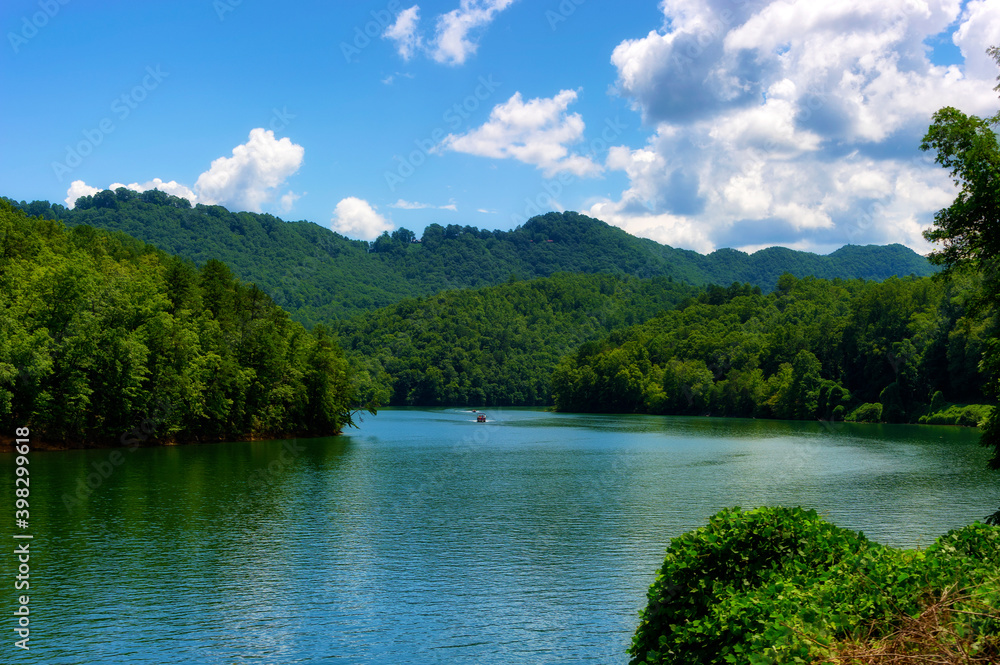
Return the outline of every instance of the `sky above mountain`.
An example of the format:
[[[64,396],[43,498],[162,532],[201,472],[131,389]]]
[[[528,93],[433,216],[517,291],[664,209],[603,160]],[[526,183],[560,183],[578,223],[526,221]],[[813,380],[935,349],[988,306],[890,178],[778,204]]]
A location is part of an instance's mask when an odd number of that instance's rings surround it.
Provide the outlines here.
[[[0,48],[0,194],[21,200],[75,201],[76,197],[110,187],[163,190],[199,202],[314,221],[353,238],[369,239],[400,226],[419,232],[430,222],[506,230],[549,210],[577,210],[661,243],[705,252],[724,246],[748,250],[777,245],[826,253],[845,244],[902,243],[924,253],[930,248],[920,234],[956,194],[948,174],[918,147],[936,109],[949,105],[980,116],[997,112],[996,65],[984,51],[1000,42],[1000,0],[676,0],[618,3],[591,0],[445,0],[430,2],[265,2],[209,0],[150,3],[117,1],[7,0],[0,8],[5,43]]]

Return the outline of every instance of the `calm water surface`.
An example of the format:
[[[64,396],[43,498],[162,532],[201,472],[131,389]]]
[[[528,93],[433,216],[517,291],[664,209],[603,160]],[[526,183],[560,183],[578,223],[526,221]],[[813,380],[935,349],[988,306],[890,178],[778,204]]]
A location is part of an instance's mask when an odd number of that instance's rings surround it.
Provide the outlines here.
[[[981,518],[1000,503],[997,479],[984,469],[988,451],[978,446],[975,431],[941,427],[842,425],[833,430],[816,423],[555,414],[526,410],[487,410],[491,421],[477,425],[474,414],[457,410],[386,410],[339,438],[155,448],[126,452],[120,466],[110,467],[110,450],[33,453],[31,464],[31,629],[30,656],[5,643],[3,662],[48,663],[378,663],[622,663],[648,587],[672,537],[701,524],[725,506],[803,505],[885,544],[910,547],[927,545],[938,535]],[[90,474],[113,469],[88,498],[76,502],[65,497]],[[13,475],[6,472],[0,505],[3,515],[12,515]],[[0,603],[10,618],[15,594],[6,581]],[[14,580],[14,557],[6,555],[0,565],[6,580]],[[2,468],[13,469],[13,457],[5,455]],[[12,619],[4,623],[10,641]]]

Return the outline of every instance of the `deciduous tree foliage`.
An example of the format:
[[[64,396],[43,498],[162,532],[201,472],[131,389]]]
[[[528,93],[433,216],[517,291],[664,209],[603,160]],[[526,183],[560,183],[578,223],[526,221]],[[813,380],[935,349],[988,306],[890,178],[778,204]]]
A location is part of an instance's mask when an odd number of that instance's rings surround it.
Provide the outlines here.
[[[970,370],[978,361],[984,323],[967,305],[975,284],[969,280],[943,283],[927,278],[892,278],[883,282],[801,279],[784,275],[773,293],[765,294],[749,285],[710,287],[677,308],[631,328],[617,330],[599,342],[586,344],[561,360],[552,377],[556,408],[569,411],[597,411],[835,420],[851,419],[851,410],[861,404],[880,403],[877,421],[914,422],[926,414],[937,391],[942,410],[945,401],[981,397],[985,374]],[[859,419],[870,419],[874,407],[866,406],[856,412]]]
[[[236,280],[223,262],[209,261],[200,269],[122,234],[110,234],[84,225],[68,229],[58,222],[29,217],[0,200],[0,420],[28,427],[41,438],[73,445],[113,443],[155,413],[156,436],[178,440],[203,440],[287,434],[322,435],[337,433],[350,422],[351,375],[340,350],[321,327],[309,333],[259,289]]]
[[[359,376],[369,398],[394,405],[550,405],[550,376],[560,358],[583,342],[601,337],[618,328],[643,321],[695,294],[696,288],[663,277],[647,280],[611,275],[559,275],[548,278],[510,283],[481,289],[445,292],[429,298],[410,299],[337,325],[340,340],[350,358],[359,366]]]
[[[987,119],[967,115],[950,106],[936,113],[920,148],[936,152],[936,162],[949,171],[960,190],[954,202],[935,216],[935,226],[925,233],[925,238],[943,245],[930,256],[933,262],[944,265],[948,274],[969,270],[981,275],[983,282],[981,307],[1000,310],[1000,149],[994,127],[1000,124],[1000,113]],[[987,389],[994,398],[1000,393],[1000,343],[997,324],[994,319],[986,336],[981,370],[988,376]],[[982,444],[995,450],[990,463],[991,468],[1000,470],[1000,415],[995,411],[984,427]],[[987,51],[1000,65],[1000,48],[993,46]]]
[[[285,222],[271,215],[229,211],[219,206],[197,205],[155,190],[139,193],[122,188],[79,199],[72,210],[45,202],[15,204],[29,213],[63,221],[70,226],[82,224],[125,233],[201,265],[213,258],[225,262],[241,280],[256,283],[303,325],[329,324],[409,298],[425,297],[442,291],[504,284],[512,274],[521,279],[547,277],[560,272],[626,274],[642,278],[661,276],[693,284],[749,282],[769,291],[784,271],[800,276],[882,279],[892,275],[929,275],[935,270],[923,257],[900,245],[881,247],[847,246],[826,257],[777,247],[749,254],[727,248],[706,256],[634,237],[606,223],[573,212],[544,214],[511,231],[493,231],[455,224],[429,224],[418,243],[414,233],[402,227],[369,243],[350,240],[311,222]]]

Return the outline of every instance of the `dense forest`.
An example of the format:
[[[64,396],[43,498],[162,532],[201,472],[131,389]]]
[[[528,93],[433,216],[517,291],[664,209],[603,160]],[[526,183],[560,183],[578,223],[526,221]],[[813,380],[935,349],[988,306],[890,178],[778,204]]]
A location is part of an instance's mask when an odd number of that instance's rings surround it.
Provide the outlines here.
[[[412,299],[338,324],[339,340],[356,366],[367,399],[393,405],[522,405],[551,405],[550,377],[560,358],[586,341],[601,338],[614,329],[642,322],[699,293],[697,288],[666,278],[641,279],[619,275],[563,275],[472,290],[450,291],[427,298]]]
[[[614,227],[575,213],[548,213],[509,233],[431,224],[420,240],[404,228],[370,243],[349,240],[317,225],[199,205],[154,190],[142,193],[121,189],[80,198],[74,210],[41,202],[15,204],[40,218],[64,218],[83,252],[93,251],[82,238],[109,238],[132,253],[156,254],[124,233],[134,234],[186,258],[160,258],[174,281],[162,287],[172,303],[180,284],[194,283],[190,302],[173,303],[168,316],[182,310],[196,340],[213,339],[212,333],[192,323],[209,314],[229,334],[239,328],[241,344],[218,355],[248,368],[258,381],[246,394],[227,398],[222,432],[296,430],[311,429],[300,414],[289,416],[292,401],[271,398],[264,376],[283,385],[284,379],[253,363],[281,357],[247,350],[259,342],[242,343],[248,326],[273,319],[280,338],[315,340],[335,356],[339,349],[320,323],[331,327],[354,367],[356,398],[372,405],[554,405],[565,410],[977,424],[985,418],[979,362],[995,317],[970,312],[968,302],[977,287],[969,279],[945,282],[915,276],[934,273],[929,261],[902,247],[845,247],[827,257],[777,248],[751,254],[721,249],[708,257],[635,238]],[[135,385],[164,381],[155,362],[138,370]],[[226,312],[207,294],[213,279],[227,284]],[[204,387],[205,381],[182,376],[174,388],[158,390],[178,402],[179,386]],[[275,301],[316,332],[310,336],[292,325]],[[177,420],[190,423],[205,407],[193,406]],[[840,278],[841,274],[881,280],[892,274],[911,275],[882,282]],[[722,276],[731,287],[695,287]],[[153,357],[162,351],[154,339],[141,342]],[[243,391],[244,379],[234,378],[229,390]],[[91,226],[116,229],[117,236],[95,231]],[[259,416],[259,410],[282,411],[280,416]],[[440,292],[448,284],[462,289]]]
[[[70,229],[58,222],[29,217],[0,200],[0,419],[29,429],[42,440],[76,446],[129,442],[153,436],[161,440],[214,440],[285,434],[330,435],[350,424],[351,378],[349,368],[333,338],[319,327],[310,332],[294,322],[265,293],[234,278],[225,264],[211,259],[200,268],[130,237],[81,226]]]
[[[867,421],[896,423],[921,422],[975,425],[984,420],[990,408],[974,405],[963,408],[950,403],[982,402],[985,376],[980,367],[984,345],[996,335],[996,318],[992,311],[969,308],[978,292],[978,280],[967,276],[946,282],[929,278],[893,278],[883,281],[799,279],[784,274],[774,292],[762,295],[747,284],[707,288],[675,309],[642,324],[615,331],[600,341],[588,342],[560,362],[552,382],[556,406],[561,410]]]
[[[73,240],[67,261],[90,266],[99,245],[130,271],[140,270],[129,304],[151,313],[99,328],[123,326],[122,340],[102,347],[109,354],[131,353],[128,363],[115,356],[89,364],[83,374],[54,364],[45,380],[28,386],[24,370],[9,392],[8,413],[62,413],[49,427],[58,438],[88,440],[149,408],[151,394],[179,406],[167,434],[181,439],[197,429],[208,436],[338,429],[347,420],[348,374],[339,345],[351,363],[353,399],[369,405],[554,405],[563,410],[977,424],[985,418],[979,363],[994,317],[970,312],[968,302],[977,286],[970,277],[948,282],[910,276],[881,282],[780,276],[773,292],[748,283],[696,288],[685,278],[628,276],[657,272],[652,250],[640,261],[630,251],[632,241],[675,252],[577,214],[548,214],[511,233],[462,231],[453,237],[430,226],[421,244],[399,232],[369,245],[341,239],[351,249],[337,261],[351,268],[350,253],[369,265],[396,266],[433,256],[443,270],[458,271],[466,262],[444,260],[463,246],[474,264],[510,245],[538,253],[530,269],[547,273],[569,263],[578,271],[524,281],[509,273],[500,285],[412,298],[344,320],[332,320],[309,335],[257,286],[243,284],[217,259],[206,259],[200,268],[126,236],[78,224],[67,231],[57,222],[42,223],[52,207],[31,220],[7,207],[8,224],[29,224]],[[166,210],[244,224],[243,230],[287,236],[289,229],[315,227],[317,238],[336,238],[318,227],[204,206],[192,209],[186,201],[157,192],[118,191],[82,198],[72,218],[175,220]],[[65,314],[58,298],[52,312],[26,321],[23,334],[41,335],[32,346],[64,359],[83,331],[65,341],[50,319],[73,320],[94,299],[110,297],[88,273],[63,272],[49,289],[72,291],[75,299]],[[305,413],[316,398],[303,398],[319,375],[306,368],[316,344],[338,370],[332,386],[341,414],[318,419]],[[829,258],[777,249],[753,255],[720,250],[738,275],[753,257],[783,257],[801,262]],[[306,274],[282,278],[286,293],[318,288]],[[840,251],[863,273],[867,249],[847,247]],[[111,395],[123,392],[136,400],[109,412]],[[17,257],[26,264],[51,263],[37,254]],[[422,275],[429,282],[468,278],[454,276]],[[509,268],[494,265],[496,280]],[[52,236],[49,252],[63,242]],[[18,359],[13,367],[37,366]],[[188,350],[177,340],[193,340]]]
[[[777,247],[751,254],[725,248],[706,256],[634,237],[601,221],[574,213],[550,213],[532,219],[512,231],[488,231],[469,226],[430,224],[420,239],[403,227],[370,243],[348,239],[312,222],[285,222],[269,214],[233,213],[219,206],[196,205],[156,190],[139,193],[122,188],[80,198],[73,209],[44,202],[12,203],[33,215],[125,233],[201,265],[212,258],[225,262],[239,279],[256,284],[306,327],[345,318],[414,297],[428,296],[442,291],[504,284],[509,278],[530,279],[561,273],[619,273],[645,278],[660,276],[692,284],[748,282],[770,292],[781,274],[788,272],[800,277],[884,279],[893,275],[928,275],[936,270],[923,258],[904,246],[847,246],[826,257]]]

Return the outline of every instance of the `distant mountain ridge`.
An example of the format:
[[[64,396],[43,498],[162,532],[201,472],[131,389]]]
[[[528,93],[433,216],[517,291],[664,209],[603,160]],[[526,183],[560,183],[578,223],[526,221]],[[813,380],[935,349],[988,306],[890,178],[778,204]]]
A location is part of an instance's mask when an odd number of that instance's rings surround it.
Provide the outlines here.
[[[307,221],[287,222],[269,214],[233,213],[220,206],[192,205],[187,201],[156,190],[139,193],[123,188],[80,198],[73,210],[46,202],[10,202],[29,214],[60,220],[71,226],[85,224],[103,229],[122,232],[202,265],[213,257],[226,263],[241,280],[255,283],[301,322],[309,325],[348,317],[414,297],[429,295],[445,290],[497,285],[513,279],[544,277],[557,273],[620,273],[644,278],[662,276],[693,284],[746,282],[770,291],[784,271],[799,277],[885,279],[894,275],[930,275],[936,270],[924,257],[901,245],[875,246],[846,246],[827,256],[775,247],[750,254],[723,248],[707,256],[638,238],[604,222],[574,212],[552,213],[533,218],[513,231],[488,231],[469,226],[431,224],[419,240],[404,228],[369,243],[349,239],[321,226]]]

